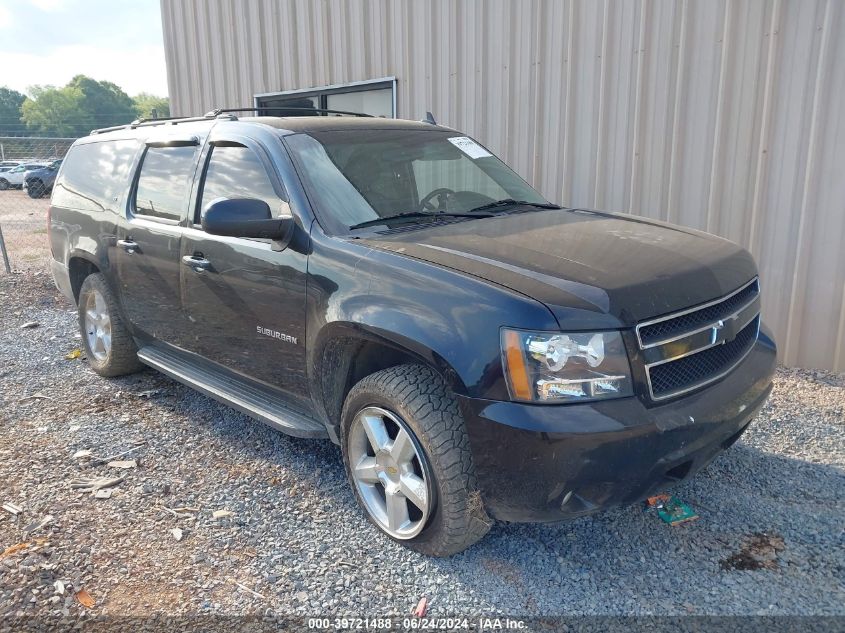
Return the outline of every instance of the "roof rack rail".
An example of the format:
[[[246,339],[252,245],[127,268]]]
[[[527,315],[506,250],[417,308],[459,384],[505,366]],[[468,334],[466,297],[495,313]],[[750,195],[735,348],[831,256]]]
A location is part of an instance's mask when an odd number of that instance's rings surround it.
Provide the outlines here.
[[[373,115],[364,113],[340,110],[302,107],[275,106],[277,107],[231,108],[222,109],[216,109],[206,113],[206,117],[212,118],[225,113],[248,112],[285,111],[296,111],[322,113],[343,115],[359,117],[368,117],[372,119]]]
[[[162,117],[153,119],[147,118],[137,119],[128,124],[121,125],[97,129],[91,131],[91,135],[93,135],[125,129],[134,129],[140,127],[156,126],[169,124],[174,125],[179,123],[188,122],[205,121],[211,117],[205,116],[194,116],[192,117]]]
[[[247,108],[220,108],[212,110],[201,116],[181,117],[139,118],[127,124],[91,130],[91,135],[105,133],[125,129],[134,129],[140,127],[163,125],[169,124],[174,125],[179,123],[203,121],[216,118],[224,114],[228,114],[234,118],[233,113],[242,112],[293,111],[311,112],[352,116],[359,117],[372,117],[373,115],[363,113],[340,110],[281,106],[275,107]]]

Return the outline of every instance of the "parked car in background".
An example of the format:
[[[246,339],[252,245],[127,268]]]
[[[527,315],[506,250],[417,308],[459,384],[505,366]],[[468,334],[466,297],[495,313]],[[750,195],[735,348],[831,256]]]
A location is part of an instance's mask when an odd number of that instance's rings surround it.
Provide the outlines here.
[[[39,198],[51,192],[58,173],[59,167],[62,163],[62,159],[57,159],[48,165],[31,170],[27,170],[24,174],[24,184],[23,186],[30,198]]]
[[[31,162],[17,165],[8,171],[0,173],[0,190],[5,190],[11,188],[23,188],[25,174],[28,170],[32,170],[46,166],[49,163],[41,162]]]

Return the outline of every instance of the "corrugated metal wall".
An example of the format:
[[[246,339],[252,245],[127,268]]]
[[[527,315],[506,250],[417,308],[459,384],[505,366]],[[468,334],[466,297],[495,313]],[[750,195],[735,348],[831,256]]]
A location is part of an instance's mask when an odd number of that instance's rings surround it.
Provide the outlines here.
[[[215,106],[251,105],[254,94],[393,76],[398,79],[398,116],[419,120],[430,109],[439,121],[467,132],[489,146],[552,200],[571,206],[599,207],[668,220],[722,235],[749,248],[758,260],[765,293],[764,318],[775,329],[785,363],[845,370],[845,4],[840,0],[412,0],[162,0],[170,94],[175,114],[201,113]]]

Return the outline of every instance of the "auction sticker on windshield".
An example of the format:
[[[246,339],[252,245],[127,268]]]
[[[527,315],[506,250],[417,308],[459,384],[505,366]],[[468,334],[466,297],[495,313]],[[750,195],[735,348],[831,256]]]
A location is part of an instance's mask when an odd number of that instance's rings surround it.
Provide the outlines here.
[[[447,140],[471,158],[475,159],[492,156],[493,155],[469,137],[452,137]]]

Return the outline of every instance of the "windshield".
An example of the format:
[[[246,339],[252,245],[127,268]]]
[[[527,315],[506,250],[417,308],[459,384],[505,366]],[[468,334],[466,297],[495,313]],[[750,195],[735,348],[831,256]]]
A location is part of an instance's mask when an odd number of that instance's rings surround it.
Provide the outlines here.
[[[291,135],[285,138],[324,228],[333,233],[347,232],[350,227],[380,218],[416,211],[430,213],[464,213],[504,198],[544,205],[547,201],[500,160],[469,138],[453,132],[433,130],[358,129],[353,131],[330,131]]]

